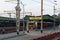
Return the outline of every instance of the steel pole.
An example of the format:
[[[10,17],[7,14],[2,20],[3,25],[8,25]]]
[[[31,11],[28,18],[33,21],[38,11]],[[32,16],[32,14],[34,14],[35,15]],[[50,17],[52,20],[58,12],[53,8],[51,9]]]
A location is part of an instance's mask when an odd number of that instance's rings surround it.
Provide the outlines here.
[[[53,24],[54,27],[54,31],[55,29],[55,15],[54,18],[54,26]],[[54,15],[55,13],[56,8],[55,10],[55,4],[54,7]]]
[[[23,34],[24,32],[24,28],[25,26],[24,21],[24,13],[25,15],[24,4],[23,7]]]
[[[54,15],[56,10],[55,5],[57,5],[56,2],[58,1],[54,0],[54,4],[55,2],[54,7]],[[55,29],[55,14],[54,16],[54,31]]]
[[[43,33],[43,0],[41,0],[41,33]]]

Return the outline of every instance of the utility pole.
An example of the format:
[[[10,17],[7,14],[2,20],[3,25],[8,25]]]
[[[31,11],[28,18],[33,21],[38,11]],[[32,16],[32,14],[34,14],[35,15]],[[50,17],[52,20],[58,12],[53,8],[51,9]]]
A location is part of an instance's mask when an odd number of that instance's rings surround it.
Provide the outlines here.
[[[23,6],[23,34],[24,32],[24,26],[25,28],[24,19],[25,10],[24,7],[25,5],[21,2],[21,3]]]
[[[23,6],[23,34],[24,32],[24,26],[25,28],[24,19],[25,10],[24,7],[24,3]]]
[[[43,33],[43,0],[41,0],[41,33]]]
[[[17,35],[19,35],[19,31],[20,25],[20,12],[21,10],[19,5],[20,1],[21,0],[17,0],[16,11],[16,25]]]
[[[58,1],[54,0],[54,15],[56,11],[55,5],[57,5],[56,2]],[[55,15],[54,17],[54,30],[55,28]]]

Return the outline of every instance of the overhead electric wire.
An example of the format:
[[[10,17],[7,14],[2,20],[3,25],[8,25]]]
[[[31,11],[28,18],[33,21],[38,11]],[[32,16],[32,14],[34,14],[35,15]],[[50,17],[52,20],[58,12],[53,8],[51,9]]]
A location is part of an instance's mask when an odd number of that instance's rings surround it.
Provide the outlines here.
[[[55,4],[55,2],[58,2],[55,0],[53,2],[49,0],[49,1],[48,0],[45,0],[53,4]],[[55,2],[54,2],[55,1]],[[57,5],[57,4],[56,4]]]
[[[34,2],[39,3],[41,3],[35,0],[32,0]],[[51,6],[45,3],[44,4],[50,7]],[[52,3],[51,0],[50,2]]]
[[[41,3],[35,0],[31,0],[38,3]]]
[[[48,2],[55,4],[55,3],[49,0]]]
[[[46,0],[49,2],[53,4],[55,4],[55,3],[49,0],[50,1]],[[39,3],[41,3],[35,0],[31,0],[35,2]]]

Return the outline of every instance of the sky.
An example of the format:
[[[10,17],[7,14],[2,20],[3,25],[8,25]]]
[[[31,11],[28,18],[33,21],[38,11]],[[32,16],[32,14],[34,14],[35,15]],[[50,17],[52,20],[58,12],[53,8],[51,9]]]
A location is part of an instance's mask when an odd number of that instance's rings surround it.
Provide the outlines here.
[[[32,12],[32,16],[35,15],[33,16],[37,16],[41,15],[40,9],[41,11],[40,7],[41,9],[40,5],[41,7],[41,0],[21,0],[22,2],[25,6],[25,12]],[[9,17],[8,13],[7,15],[6,12],[5,13],[5,15],[3,11],[8,11],[10,11],[8,12],[13,11],[15,12],[16,1],[6,0],[0,0],[0,16],[1,16]],[[52,12],[54,12],[53,9],[54,4],[54,0],[43,0],[43,14],[47,14],[52,15],[55,13]],[[58,14],[60,10],[60,5],[59,7],[60,3],[60,0],[55,0],[57,1],[57,5],[55,6],[56,8],[56,13],[55,14],[57,14]],[[22,16],[23,14],[22,15],[23,10],[22,12],[23,8],[22,4],[20,4],[21,10],[21,17],[24,17]],[[11,14],[13,18],[14,16],[15,18],[15,14]],[[24,15],[31,15],[27,13],[27,14]],[[6,2],[6,1],[10,1],[11,2]],[[2,15],[2,13],[3,13],[3,14]]]

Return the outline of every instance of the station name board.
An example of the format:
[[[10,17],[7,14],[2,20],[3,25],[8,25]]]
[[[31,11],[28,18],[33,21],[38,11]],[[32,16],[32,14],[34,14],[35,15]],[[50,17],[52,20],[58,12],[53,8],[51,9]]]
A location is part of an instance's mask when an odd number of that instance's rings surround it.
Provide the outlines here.
[[[39,16],[34,16],[33,18],[33,16],[28,19],[33,20],[41,20],[41,17]]]

